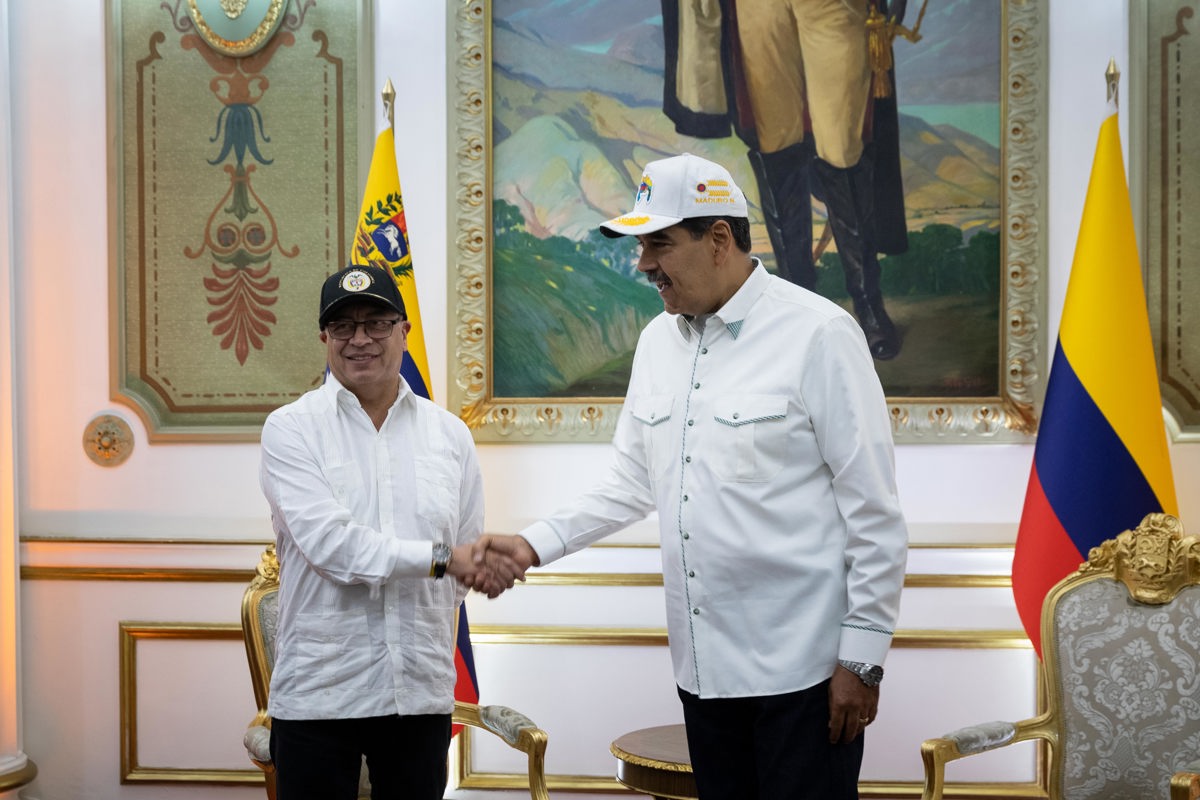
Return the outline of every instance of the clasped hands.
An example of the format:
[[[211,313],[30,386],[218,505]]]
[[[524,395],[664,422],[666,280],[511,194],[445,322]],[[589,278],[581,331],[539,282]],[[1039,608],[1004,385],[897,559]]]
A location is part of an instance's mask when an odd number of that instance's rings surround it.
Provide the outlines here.
[[[455,577],[467,587],[485,594],[493,599],[519,581],[524,581],[526,569],[539,564],[537,554],[523,537],[515,535],[500,535],[488,534],[470,544],[465,544],[455,548],[447,572]]]

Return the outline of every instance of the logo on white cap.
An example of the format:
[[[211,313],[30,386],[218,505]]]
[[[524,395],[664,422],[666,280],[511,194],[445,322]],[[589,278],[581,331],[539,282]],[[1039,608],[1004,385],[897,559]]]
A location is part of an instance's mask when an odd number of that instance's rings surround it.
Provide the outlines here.
[[[644,174],[640,185],[635,197],[635,205],[642,202],[649,203],[651,198],[653,182],[649,175]]]
[[[747,217],[748,211],[744,194],[723,166],[688,153],[647,164],[635,195],[634,209],[630,213],[601,223],[601,231],[610,236],[637,235],[654,232],[676,224],[686,218],[716,216]]]

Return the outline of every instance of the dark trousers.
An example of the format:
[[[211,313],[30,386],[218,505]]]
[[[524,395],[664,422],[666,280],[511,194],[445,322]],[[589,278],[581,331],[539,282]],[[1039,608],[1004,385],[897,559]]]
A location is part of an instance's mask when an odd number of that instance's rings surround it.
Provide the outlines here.
[[[451,729],[451,715],[386,716],[350,719],[296,721],[276,719],[272,721],[270,750],[276,771],[277,800],[353,800],[357,797],[363,755],[366,759],[374,800],[442,800],[447,782],[447,760]]]
[[[858,800],[857,783],[864,749],[862,735],[849,744],[829,743],[828,680],[806,690],[781,695],[740,698],[701,699],[680,689],[690,756],[700,800]]]

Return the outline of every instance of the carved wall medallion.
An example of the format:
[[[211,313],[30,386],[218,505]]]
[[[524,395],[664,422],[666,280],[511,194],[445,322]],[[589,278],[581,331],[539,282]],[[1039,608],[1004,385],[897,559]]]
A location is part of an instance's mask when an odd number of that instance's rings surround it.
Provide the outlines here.
[[[134,447],[134,439],[129,425],[121,418],[113,415],[105,414],[93,418],[86,428],[83,435],[83,444],[85,452],[94,463],[106,467],[118,466],[127,460]]]
[[[238,57],[250,55],[263,47],[273,36],[284,19],[288,0],[188,0],[187,9],[198,33],[212,48],[223,54]]]

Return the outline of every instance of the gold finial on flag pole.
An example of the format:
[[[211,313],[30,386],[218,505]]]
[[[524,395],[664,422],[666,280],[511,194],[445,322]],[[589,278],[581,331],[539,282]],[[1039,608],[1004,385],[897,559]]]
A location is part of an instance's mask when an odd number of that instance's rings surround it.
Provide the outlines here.
[[[390,127],[394,128],[394,104],[396,92],[389,77],[381,94],[384,105],[385,113]]]
[[[1120,72],[1116,64],[1115,59],[1111,58],[1106,70],[1105,75],[1107,87],[1107,94],[1105,98],[1115,106],[1118,105],[1118,88]]]

